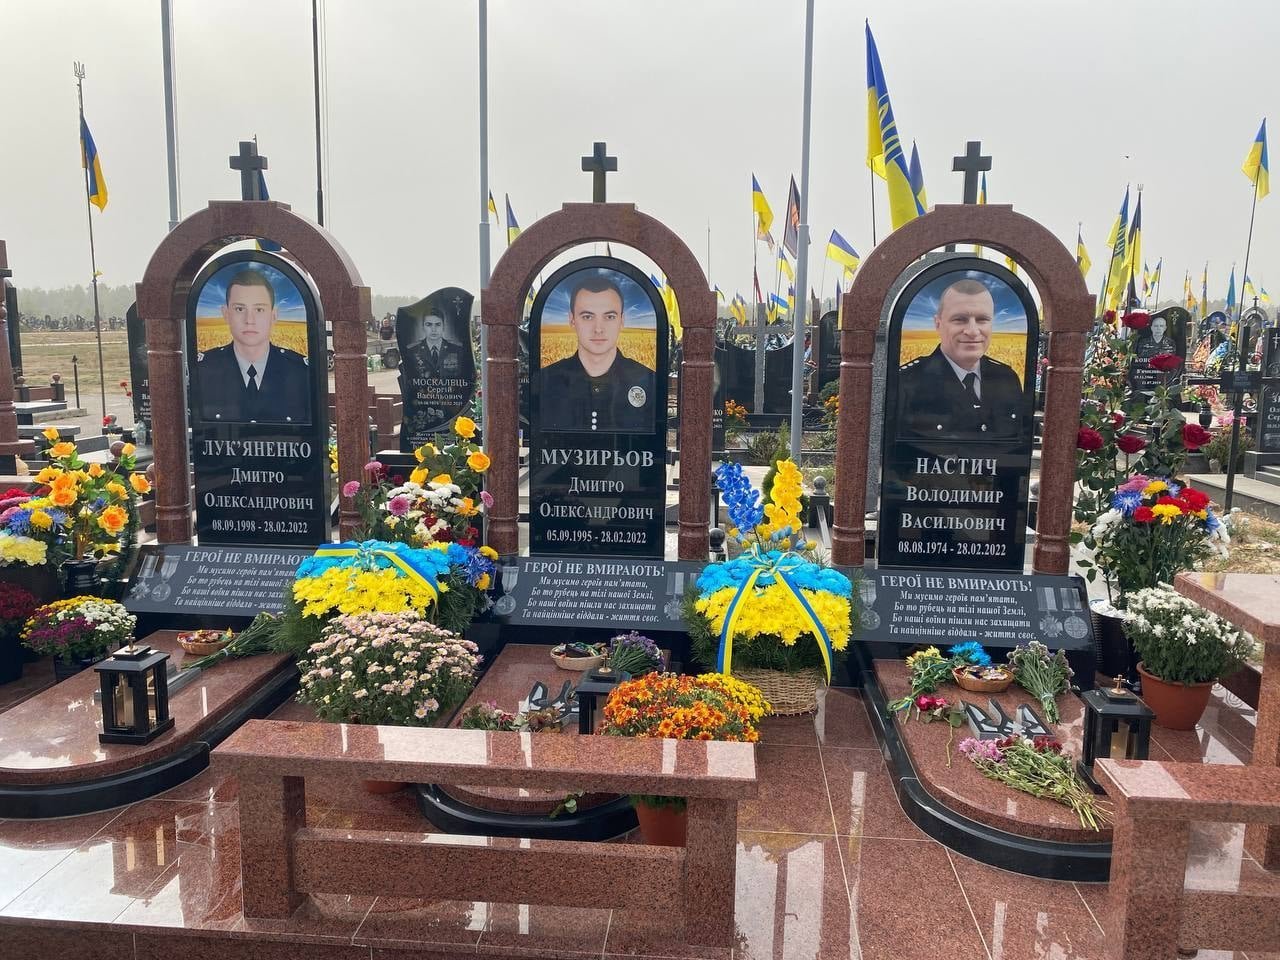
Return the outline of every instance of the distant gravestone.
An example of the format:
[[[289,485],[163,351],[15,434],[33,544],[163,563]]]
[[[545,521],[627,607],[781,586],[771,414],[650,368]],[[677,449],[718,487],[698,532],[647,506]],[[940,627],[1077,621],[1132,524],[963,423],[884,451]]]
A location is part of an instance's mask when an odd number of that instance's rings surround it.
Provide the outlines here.
[[[189,415],[196,495],[196,531],[201,544],[240,543],[313,546],[330,540],[327,482],[328,462],[327,370],[325,362],[309,362],[326,354],[324,317],[311,279],[282,257],[259,251],[238,251],[215,258],[194,278],[188,299],[186,335],[189,346]]]
[[[473,296],[460,288],[452,287],[436,291],[417,303],[399,308],[396,314],[396,334],[401,361],[399,379],[403,402],[403,416],[400,438],[400,450],[410,451],[433,439],[437,431],[444,429],[458,416],[468,410],[476,390],[476,369],[469,323]]]
[[[1217,372],[1215,366],[1220,367],[1222,352],[1217,349],[1227,341],[1228,320],[1225,313],[1218,310],[1201,319],[1196,329],[1196,339],[1187,356],[1187,371],[1196,374],[1209,374]]]
[[[598,554],[662,558],[664,553],[667,388],[668,318],[661,297],[649,278],[635,266],[611,257],[589,257],[567,264],[550,277],[536,296],[530,320],[531,414],[529,505],[531,554]]]
[[[1168,373],[1153,368],[1150,362],[1152,357],[1168,353],[1184,359],[1187,355],[1187,330],[1191,320],[1190,313],[1181,307],[1173,306],[1152,314],[1148,327],[1137,332],[1128,374],[1130,386],[1134,392],[1149,396],[1157,385],[1167,383],[1175,388],[1181,381],[1183,373],[1181,369]]]
[[[1029,291],[1010,271],[988,260],[970,257],[945,260],[916,273],[896,300],[889,323],[878,550],[878,566],[1022,571],[1023,566],[1033,426],[1034,369],[1039,332],[1038,311]]]
[[[756,411],[754,401],[754,381],[757,358],[756,350],[727,340],[717,352],[717,367],[726,398],[734,400],[748,409],[751,414],[786,415],[790,412],[791,367],[791,343],[765,351],[764,401],[762,409]]]
[[[152,428],[148,352],[146,336],[145,322],[138,316],[136,304],[131,304],[126,313],[126,327],[134,422],[142,431],[142,437],[150,438]]]
[[[838,321],[838,311],[832,310],[824,314],[818,322],[817,379],[817,389],[819,393],[828,383],[839,380],[840,352]]]
[[[19,308],[16,288],[10,279],[5,277],[3,281],[5,302],[8,318],[8,345],[14,376],[21,376],[23,367]]]

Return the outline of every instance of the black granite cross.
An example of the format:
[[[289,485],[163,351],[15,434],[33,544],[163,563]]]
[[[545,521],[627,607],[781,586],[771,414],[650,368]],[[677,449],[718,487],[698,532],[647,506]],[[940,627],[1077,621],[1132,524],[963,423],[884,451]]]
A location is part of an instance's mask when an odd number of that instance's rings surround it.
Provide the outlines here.
[[[231,169],[240,171],[241,180],[242,200],[261,200],[260,181],[260,172],[268,168],[267,157],[258,154],[256,141],[240,141],[239,146],[239,154],[229,157]]]
[[[606,203],[606,173],[617,171],[617,158],[607,155],[605,142],[594,142],[592,155],[581,157],[582,171],[593,173],[593,203]]]
[[[963,204],[976,204],[978,200],[979,182],[979,174],[992,169],[992,157],[981,155],[981,141],[968,141],[965,155],[953,157],[953,172],[964,172]]]

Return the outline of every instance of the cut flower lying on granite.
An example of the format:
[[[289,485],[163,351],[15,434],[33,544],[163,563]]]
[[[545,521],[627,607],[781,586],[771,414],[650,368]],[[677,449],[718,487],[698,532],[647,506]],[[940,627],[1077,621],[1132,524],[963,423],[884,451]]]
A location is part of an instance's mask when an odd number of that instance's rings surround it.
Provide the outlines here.
[[[1022,736],[1013,736],[997,740],[964,739],[959,746],[960,752],[969,758],[986,776],[1030,795],[1049,799],[1069,807],[1076,813],[1082,826],[1097,831],[1112,818],[1109,809],[1076,775],[1072,759],[1057,739],[1042,736],[1031,739]]]

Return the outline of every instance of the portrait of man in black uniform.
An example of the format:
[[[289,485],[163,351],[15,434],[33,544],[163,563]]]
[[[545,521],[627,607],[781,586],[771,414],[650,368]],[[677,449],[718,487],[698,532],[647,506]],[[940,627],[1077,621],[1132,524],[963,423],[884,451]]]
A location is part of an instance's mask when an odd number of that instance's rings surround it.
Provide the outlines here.
[[[244,267],[230,279],[221,311],[233,342],[198,354],[195,370],[200,415],[205,421],[279,423],[308,423],[311,419],[310,400],[311,389],[307,357],[271,343],[271,331],[278,318],[275,290],[269,277],[259,270]]]
[[[899,430],[901,436],[945,440],[963,439],[1014,438],[1022,434],[1026,409],[1024,389],[1016,372],[1011,367],[987,356],[995,318],[994,298],[984,282],[965,277],[950,284],[942,292],[933,320],[940,344],[931,352],[899,367]]]
[[[551,431],[620,432],[649,432],[654,426],[654,371],[622,354],[618,342],[626,323],[624,295],[619,284],[608,276],[597,274],[573,278],[569,296],[569,324],[576,336],[577,352],[540,370],[540,408],[541,429]]]
[[[421,324],[422,339],[408,348],[409,358],[419,376],[440,377],[458,377],[462,371],[462,346],[444,337],[445,320],[439,313],[433,312],[423,317]]]

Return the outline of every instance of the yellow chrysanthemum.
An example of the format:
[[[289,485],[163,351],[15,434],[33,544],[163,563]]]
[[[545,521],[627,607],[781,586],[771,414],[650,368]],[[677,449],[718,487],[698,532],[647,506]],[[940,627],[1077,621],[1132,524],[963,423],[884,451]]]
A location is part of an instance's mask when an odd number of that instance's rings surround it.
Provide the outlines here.
[[[907,657],[906,662],[908,669],[912,669],[919,660],[930,659],[942,659],[942,655],[940,651],[937,647],[931,646],[923,651],[919,651]]]
[[[1162,523],[1167,524],[1171,523],[1174,519],[1182,515],[1182,508],[1169,504],[1153,506],[1152,511],[1155,516],[1159,518]]]
[[[150,481],[142,474],[135,473],[130,475],[129,482],[135,492],[139,494],[146,494],[150,492],[152,488]]]
[[[1155,480],[1148,483],[1143,489],[1141,494],[1145,497],[1150,496],[1167,491],[1168,487],[1164,481]]]
[[[47,544],[43,541],[24,536],[13,535],[6,532],[0,532],[0,561],[6,563],[19,562],[33,567],[45,563],[47,559]]]
[[[766,635],[778,636],[784,645],[793,646],[800,637],[810,635],[811,631],[800,615],[795,598],[782,583],[774,583],[762,589],[755,590],[750,598],[745,598],[735,621],[735,634],[747,638]],[[824,591],[802,589],[801,593],[826,631],[832,647],[838,651],[847,647],[851,632],[849,599]],[[695,601],[696,609],[708,618],[716,635],[722,630],[727,609],[737,592],[737,586],[727,586]]]
[[[485,590],[489,588],[492,579],[488,573],[482,573],[477,579],[475,586],[481,590]]]
[[[102,529],[113,536],[118,535],[123,529],[128,519],[128,514],[123,508],[117,505],[113,505],[105,508],[97,518],[97,522]]]
[[[474,437],[477,427],[475,421],[470,418],[463,416],[459,416],[456,420],[454,426],[454,430],[457,435],[465,439],[470,439]]]
[[[491,461],[489,457],[481,451],[475,451],[467,457],[467,466],[476,473],[483,473],[491,466]]]
[[[405,577],[398,576],[395,570],[387,569],[368,571],[352,567],[334,567],[317,576],[296,580],[293,586],[293,596],[302,606],[302,615],[328,618],[334,614],[348,614],[366,612],[397,613],[411,609],[423,614],[435,603],[435,597],[425,585]]]
[[[483,556],[491,560],[496,560],[498,557],[497,551],[493,548],[487,545],[482,545],[478,550],[481,556]]]
[[[49,530],[53,525],[53,520],[51,516],[43,510],[38,509],[33,511],[30,516],[30,523],[32,527],[41,530]]]

